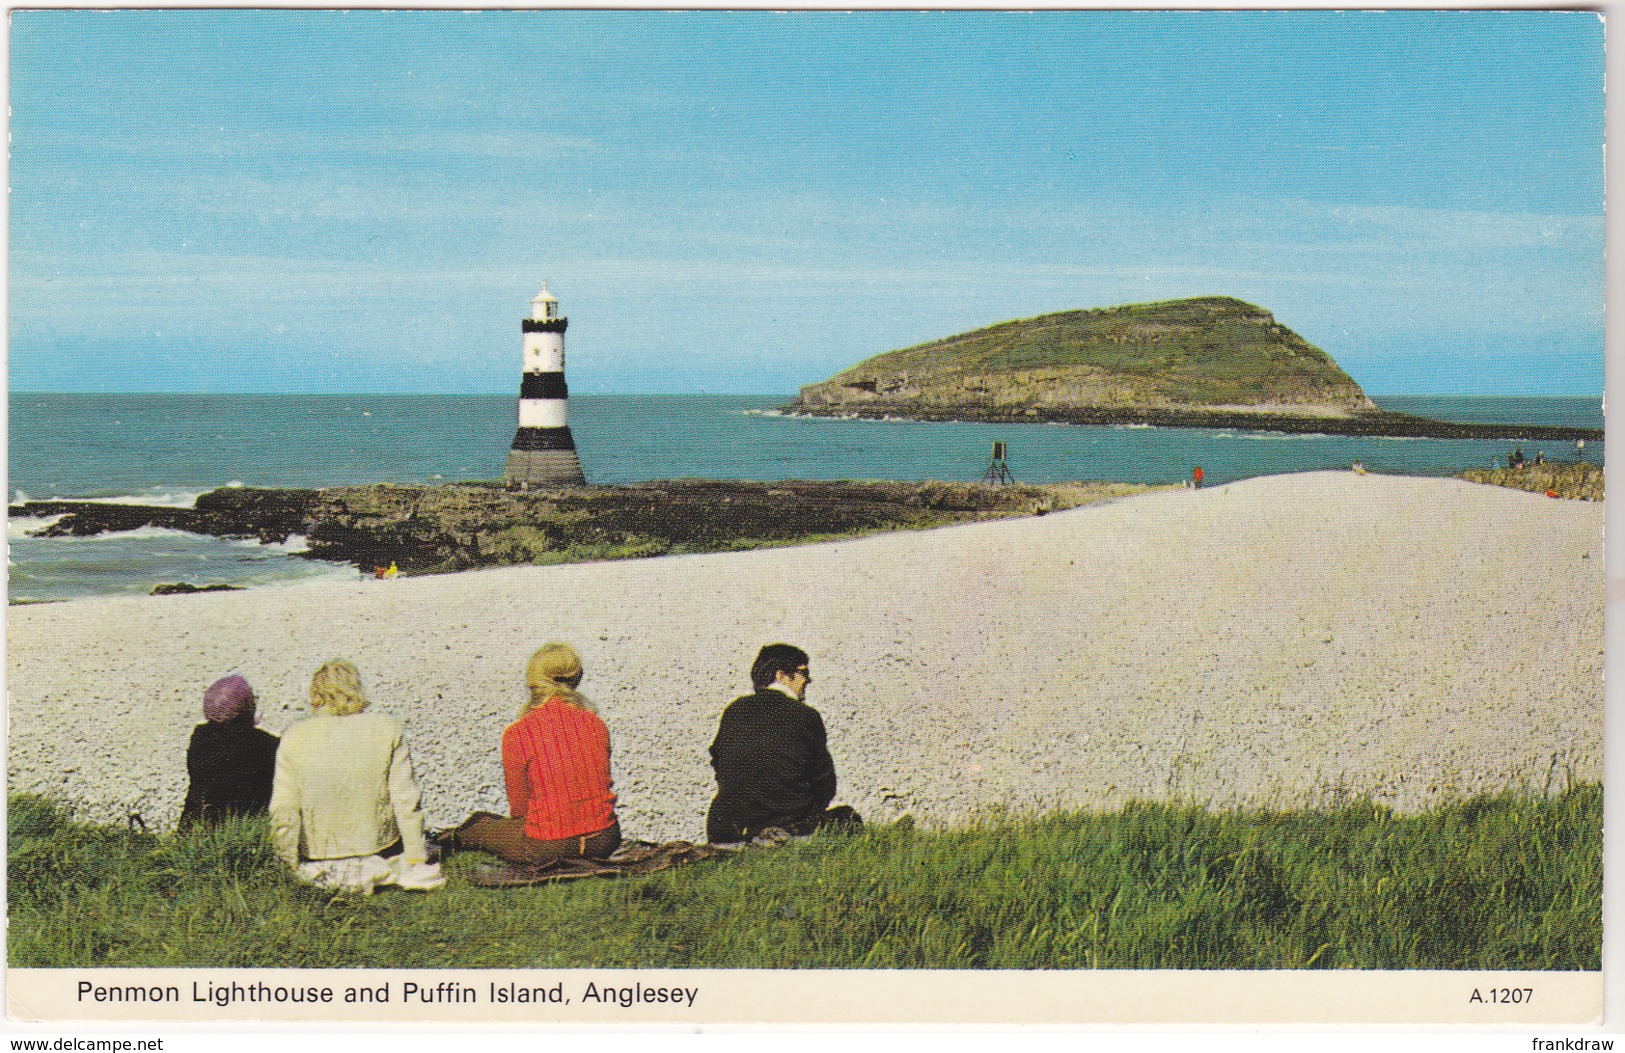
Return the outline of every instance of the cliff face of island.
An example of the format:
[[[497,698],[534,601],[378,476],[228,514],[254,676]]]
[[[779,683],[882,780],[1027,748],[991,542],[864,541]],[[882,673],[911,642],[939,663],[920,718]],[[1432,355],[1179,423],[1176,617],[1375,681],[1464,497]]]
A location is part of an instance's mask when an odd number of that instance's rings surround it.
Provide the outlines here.
[[[875,356],[821,383],[805,386],[786,412],[812,415],[945,420],[1118,424],[1255,429],[1346,434],[1489,438],[1573,439],[1601,437],[1600,429],[1463,424],[1436,421],[1380,410],[1328,354],[1277,322],[1266,309],[1227,296],[1062,312],[1013,321]]]

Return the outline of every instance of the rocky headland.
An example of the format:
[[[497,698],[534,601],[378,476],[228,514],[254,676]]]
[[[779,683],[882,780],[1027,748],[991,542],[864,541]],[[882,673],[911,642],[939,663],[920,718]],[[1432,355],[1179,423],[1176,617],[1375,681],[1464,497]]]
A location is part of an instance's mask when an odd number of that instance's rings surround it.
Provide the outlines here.
[[[31,502],[11,508],[11,515],[54,519],[32,534],[43,537],[83,537],[153,526],[227,538],[252,538],[280,545],[296,534],[307,539],[306,558],[350,563],[364,570],[394,564],[406,575],[524,564],[548,564],[755,548],[1007,517],[1041,515],[1157,488],[1134,484],[1100,483],[1013,486],[943,483],[669,480],[626,486],[597,486],[519,491],[494,483],[473,482],[442,485],[376,485],[320,489],[223,488],[203,494],[188,508],[63,501]]]
[[[818,416],[1097,425],[1135,424],[1350,435],[1558,441],[1602,438],[1602,429],[1438,421],[1380,409],[1328,354],[1277,322],[1268,310],[1232,298],[1209,297],[1063,312],[1009,322],[875,356],[801,392],[785,412]]]

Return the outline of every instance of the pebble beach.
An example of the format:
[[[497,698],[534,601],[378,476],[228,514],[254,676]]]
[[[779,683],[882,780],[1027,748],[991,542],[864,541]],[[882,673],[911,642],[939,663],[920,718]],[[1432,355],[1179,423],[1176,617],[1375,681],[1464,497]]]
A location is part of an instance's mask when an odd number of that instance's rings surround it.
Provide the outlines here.
[[[484,571],[387,581],[320,582],[205,595],[96,599],[8,609],[9,787],[73,805],[80,818],[173,827],[186,789],[184,750],[207,684],[228,672],[242,673],[258,692],[263,726],[276,733],[307,714],[309,676],[328,657],[348,657],[360,667],[372,704],[405,720],[429,826],[449,826],[477,808],[506,811],[497,742],[524,697],[523,664],[539,644],[562,639],[580,651],[587,670],[582,687],[610,727],[622,830],[631,838],[700,840],[713,785],[706,750],[723,707],[748,689],[748,666],[761,644],[786,640],[812,654],[810,702],[823,713],[845,803],[877,822],[909,815],[928,828],[1059,808],[1113,808],[1131,800],[1179,800],[1211,806],[1318,806],[1363,796],[1405,812],[1503,787],[1553,788],[1603,777],[1603,506],[1448,479],[1315,472],[1149,494],[1045,516],[760,551]]]

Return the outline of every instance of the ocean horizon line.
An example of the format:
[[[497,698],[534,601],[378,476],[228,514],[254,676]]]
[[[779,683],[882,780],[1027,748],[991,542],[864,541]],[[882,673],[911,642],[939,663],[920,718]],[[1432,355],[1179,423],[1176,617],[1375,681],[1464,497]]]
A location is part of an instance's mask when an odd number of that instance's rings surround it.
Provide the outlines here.
[[[517,391],[466,391],[444,392],[420,391],[185,391],[157,390],[127,391],[52,390],[10,390],[8,394],[10,398],[48,396],[152,396],[163,395],[205,397],[327,397],[336,398],[369,397],[411,398],[468,398],[520,397]],[[795,398],[796,392],[733,392],[711,391],[681,392],[623,392],[571,391],[569,398],[624,397],[652,398],[683,397]]]
[[[516,392],[508,391],[248,391],[174,390],[95,391],[87,390],[41,390],[8,390],[9,398],[47,396],[152,396],[163,395],[209,397],[314,397],[469,398],[519,397]],[[1367,392],[1366,396],[1374,400],[1386,398],[1604,399],[1606,392],[1554,393],[1520,393],[1412,391]],[[796,398],[797,392],[680,391],[676,392],[622,391],[571,391],[570,398],[692,398],[715,397],[744,398]]]

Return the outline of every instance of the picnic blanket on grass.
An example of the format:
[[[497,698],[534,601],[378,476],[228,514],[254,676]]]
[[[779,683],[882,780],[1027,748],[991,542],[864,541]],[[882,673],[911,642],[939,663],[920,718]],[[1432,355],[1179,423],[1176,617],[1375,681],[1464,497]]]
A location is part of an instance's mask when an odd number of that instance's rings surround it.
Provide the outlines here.
[[[566,881],[592,877],[622,877],[648,874],[721,855],[729,855],[750,849],[773,848],[797,839],[775,828],[770,828],[752,842],[731,845],[697,844],[685,841],[675,841],[659,844],[641,841],[626,841],[609,857],[602,859],[569,858],[538,864],[509,863],[487,864],[473,870],[466,876],[470,884],[483,887],[510,887]]]
[[[567,858],[539,864],[508,863],[483,865],[466,875],[470,884],[486,887],[520,886],[565,881],[591,877],[621,877],[653,873],[682,864],[700,861],[722,853],[716,846],[679,841],[657,844],[638,841],[625,842],[606,859]]]

